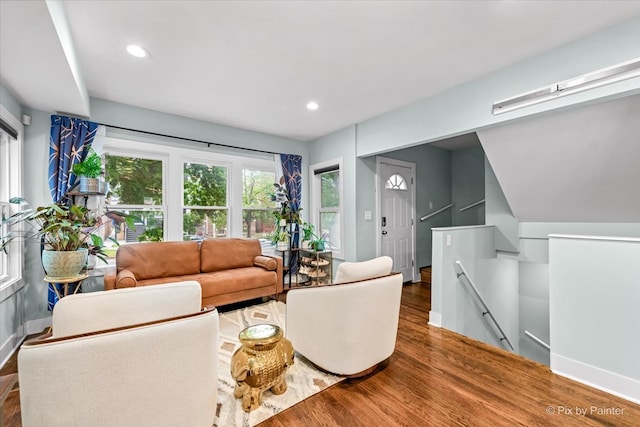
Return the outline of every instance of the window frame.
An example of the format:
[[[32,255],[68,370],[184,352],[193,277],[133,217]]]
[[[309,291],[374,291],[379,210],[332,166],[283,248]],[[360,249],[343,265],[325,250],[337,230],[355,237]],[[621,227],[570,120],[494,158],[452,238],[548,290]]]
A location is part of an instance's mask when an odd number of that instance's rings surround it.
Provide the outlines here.
[[[310,223],[314,225],[316,231],[319,231],[320,217],[320,212],[335,212],[339,213],[340,236],[339,237],[340,241],[339,250],[332,249],[332,258],[344,260],[345,247],[344,210],[344,176],[343,157],[333,159],[313,164],[309,166],[310,185]],[[338,171],[339,177],[339,183],[338,187],[339,195],[339,208],[321,208],[321,180],[320,178],[322,169],[334,168]]]
[[[17,132],[17,137],[13,138],[2,130],[2,134],[6,135],[6,145],[0,143],[0,149],[4,151],[0,157],[0,168],[2,172],[0,183],[0,200],[6,203],[7,215],[14,214],[22,208],[18,205],[13,205],[8,203],[9,198],[23,195],[23,176],[24,128],[21,122],[8,111],[4,106],[0,104],[0,118]],[[0,301],[4,300],[15,293],[24,286],[24,243],[21,239],[17,239],[12,242],[4,259],[6,266],[6,273],[0,280]],[[4,196],[7,200],[1,200]]]
[[[260,158],[230,154],[216,150],[199,149],[195,146],[146,137],[142,140],[136,139],[130,139],[114,134],[107,127],[107,136],[100,136],[103,147],[101,154],[127,155],[141,158],[160,159],[165,159],[166,163],[163,167],[163,205],[166,206],[164,222],[165,230],[163,236],[165,241],[182,241],[184,236],[182,214],[184,206],[184,190],[183,163],[188,162],[227,167],[227,204],[228,208],[227,223],[228,237],[242,237],[242,171],[244,167],[272,170],[276,173],[274,158]],[[120,209],[122,205],[114,205]]]

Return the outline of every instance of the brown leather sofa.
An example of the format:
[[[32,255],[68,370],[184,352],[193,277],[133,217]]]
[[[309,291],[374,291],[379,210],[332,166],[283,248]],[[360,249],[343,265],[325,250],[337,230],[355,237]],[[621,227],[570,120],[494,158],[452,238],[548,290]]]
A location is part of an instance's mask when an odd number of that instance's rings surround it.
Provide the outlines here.
[[[283,291],[283,264],[281,256],[261,256],[261,246],[258,240],[254,239],[223,238],[221,239],[208,239],[201,242],[189,241],[134,243],[120,246],[116,254],[116,272],[104,276],[105,290],[191,280],[199,282],[202,289],[202,305],[223,305],[250,299],[278,294]]]

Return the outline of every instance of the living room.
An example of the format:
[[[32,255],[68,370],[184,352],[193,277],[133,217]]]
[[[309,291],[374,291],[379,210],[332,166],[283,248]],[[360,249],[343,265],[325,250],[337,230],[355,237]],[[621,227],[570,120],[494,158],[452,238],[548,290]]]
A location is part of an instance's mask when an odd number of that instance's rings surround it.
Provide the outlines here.
[[[509,63],[419,98],[389,101],[397,105],[369,115],[363,111],[348,116],[350,121],[332,122],[332,131],[310,135],[269,131],[264,121],[244,126],[223,115],[216,120],[206,117],[207,105],[197,104],[201,114],[181,114],[175,110],[159,110],[131,102],[126,98],[110,99],[110,93],[118,90],[117,80],[125,73],[136,74],[139,87],[153,92],[152,98],[171,105],[175,88],[190,78],[186,76],[177,82],[153,75],[151,70],[130,71],[140,63],[128,63],[110,80],[96,81],[89,71],[105,60],[85,58],[79,78],[61,36],[27,39],[29,22],[36,28],[48,28],[52,35],[61,28],[58,13],[71,5],[54,2],[32,2],[17,14],[15,2],[3,1],[0,102],[6,112],[23,124],[23,178],[20,193],[36,207],[52,202],[47,185],[48,146],[51,114],[87,117],[92,121],[107,125],[105,137],[135,144],[181,144],[195,150],[205,151],[203,144],[184,141],[188,139],[213,143],[206,151],[263,161],[265,156],[243,148],[302,156],[303,216],[311,212],[310,166],[341,161],[343,182],[343,253],[334,263],[370,260],[379,255],[380,220],[376,196],[376,155],[402,160],[422,154],[445,169],[441,175],[452,181],[452,157],[456,155],[449,144],[466,135],[477,135],[474,147],[481,143],[495,174],[503,199],[514,200],[506,187],[515,175],[506,173],[494,151],[487,128],[501,123],[510,124],[531,117],[548,116],[564,110],[630,97],[638,93],[638,77],[498,115],[490,113],[493,102],[561,80],[639,58],[639,2],[596,2],[576,13],[592,24],[552,45],[537,46],[533,40],[542,32],[520,35],[533,50]],[[639,237],[636,204],[626,205],[614,201],[608,211],[631,213],[622,219],[603,216],[582,221],[549,217],[540,220],[503,214],[508,211],[487,198],[486,215],[472,219],[478,224],[497,226],[505,240],[501,247],[508,253],[508,244],[519,247],[523,253],[553,232]],[[5,361],[26,335],[40,332],[51,324],[37,251],[29,250],[25,259],[25,273],[22,285],[1,290],[0,360]],[[284,110],[287,121],[312,130],[318,120],[303,106],[307,99],[301,99],[301,111],[292,111],[293,106],[264,105],[271,95],[255,93],[261,107],[253,107],[246,101],[217,106],[218,110],[240,110],[239,117],[261,117],[261,110]],[[414,280],[418,281],[417,267],[432,265],[432,228],[466,224],[453,218],[454,213],[450,211],[417,229]],[[452,183],[443,190],[429,188],[428,178],[420,183],[415,202],[415,220],[453,201]],[[55,55],[66,82],[76,90],[59,89],[40,75],[55,74],[46,61]],[[638,175],[623,175],[623,167],[608,172],[619,180],[622,191],[631,197]],[[8,59],[21,58],[18,67],[32,80],[28,84],[16,85]],[[352,95],[343,87],[337,89],[339,96],[328,104],[320,102],[319,114],[327,104],[336,109]],[[352,66],[351,73],[364,74],[379,61]],[[147,133],[182,137],[183,142],[166,143],[168,139]],[[213,99],[215,94],[194,92],[192,98]],[[548,267],[533,266],[532,276],[543,275]],[[580,188],[580,173],[565,177]],[[326,70],[318,79],[340,81]],[[23,31],[26,39],[18,46],[11,46],[10,40],[18,40]],[[237,224],[228,237],[240,237],[242,231]],[[541,162],[532,168],[543,175],[547,166]],[[377,24],[387,22],[359,10]],[[469,67],[469,61],[458,59],[457,68]],[[370,89],[374,98],[392,97]],[[485,194],[475,193],[468,203],[484,198]],[[180,240],[183,235],[166,232],[172,240]],[[632,159],[633,148],[619,156]],[[556,32],[570,24],[554,23]],[[160,62],[161,52],[148,47]],[[195,81],[199,66],[190,66]],[[58,99],[45,107],[44,98]],[[239,148],[215,148],[216,143]],[[560,223],[569,224],[570,231],[558,227]],[[426,173],[417,162],[418,175]],[[13,56],[16,49],[29,53]],[[348,84],[358,79],[343,77]],[[224,81],[223,86],[242,86]],[[590,193],[585,198],[599,203]],[[246,9],[234,13],[251,15]],[[152,81],[162,82],[151,89]],[[272,56],[284,55],[278,49]],[[101,25],[110,26],[106,17]],[[136,133],[117,128],[135,129]]]

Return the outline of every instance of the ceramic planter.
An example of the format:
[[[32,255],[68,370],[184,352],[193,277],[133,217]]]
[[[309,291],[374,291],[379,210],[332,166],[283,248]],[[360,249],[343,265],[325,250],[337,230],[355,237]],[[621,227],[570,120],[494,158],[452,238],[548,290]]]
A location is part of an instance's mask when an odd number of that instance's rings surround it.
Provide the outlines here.
[[[84,268],[87,262],[88,250],[86,249],[80,249],[76,251],[56,251],[44,250],[42,253],[42,264],[48,276],[61,278],[66,277],[72,277],[78,275]]]

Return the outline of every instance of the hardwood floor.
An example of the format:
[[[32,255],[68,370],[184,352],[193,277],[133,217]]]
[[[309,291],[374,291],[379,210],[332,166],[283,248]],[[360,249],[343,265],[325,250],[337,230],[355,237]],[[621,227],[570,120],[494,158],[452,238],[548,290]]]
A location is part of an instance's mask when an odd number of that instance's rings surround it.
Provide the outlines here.
[[[385,366],[364,378],[343,381],[260,424],[261,427],[320,426],[599,426],[640,426],[640,406],[551,373],[547,367],[521,357],[454,333],[427,325],[430,302],[429,283],[420,282],[404,286],[396,351]],[[4,415],[5,427],[21,427],[18,391],[12,391],[5,402]],[[15,356],[0,372],[4,374],[17,371]]]

